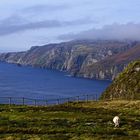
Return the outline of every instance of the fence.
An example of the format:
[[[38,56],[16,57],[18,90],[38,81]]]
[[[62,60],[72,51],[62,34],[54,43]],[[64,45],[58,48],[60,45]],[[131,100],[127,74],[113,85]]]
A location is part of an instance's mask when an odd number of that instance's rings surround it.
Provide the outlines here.
[[[87,102],[92,100],[97,101],[98,99],[98,98],[97,94],[89,94],[91,95],[86,94],[88,95],[83,95],[71,97],[65,98],[49,99],[51,100],[43,99],[34,99],[22,97],[0,97],[0,104],[16,105],[26,105],[41,106],[56,105],[62,104],[65,103],[76,102],[85,101]]]

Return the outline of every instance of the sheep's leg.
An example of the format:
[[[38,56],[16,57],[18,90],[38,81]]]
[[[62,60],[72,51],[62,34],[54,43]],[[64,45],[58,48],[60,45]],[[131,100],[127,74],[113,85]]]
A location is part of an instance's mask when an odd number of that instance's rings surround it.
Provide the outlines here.
[[[119,127],[119,123],[115,123],[115,127]]]

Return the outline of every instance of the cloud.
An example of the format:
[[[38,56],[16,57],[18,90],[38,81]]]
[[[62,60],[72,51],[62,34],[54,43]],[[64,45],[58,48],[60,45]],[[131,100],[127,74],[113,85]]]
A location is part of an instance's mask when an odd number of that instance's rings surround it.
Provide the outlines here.
[[[135,40],[140,40],[140,23],[135,24],[135,23],[119,24],[115,23],[111,25],[106,25],[99,29],[95,29],[95,28],[85,31],[81,32],[77,34],[70,33],[68,34],[60,35],[58,38],[62,40],[66,40],[81,39],[105,39],[109,40],[113,39],[120,40],[128,39]]]
[[[13,14],[13,15],[10,16],[2,20],[0,20],[0,27],[5,26],[11,25],[15,25],[16,23],[16,25],[21,24],[28,22],[26,19],[21,17],[21,16]]]
[[[0,22],[0,36],[4,35],[8,35],[13,33],[29,30],[31,30],[45,28],[56,28],[70,26],[76,26],[80,25],[89,24],[89,22],[93,22],[92,20],[86,18],[74,20],[68,21],[51,20],[46,20],[30,22],[31,21],[26,20],[19,16],[14,16],[14,15],[1,21]],[[95,22],[97,21],[93,21]]]
[[[35,15],[35,13],[46,12],[54,12],[59,11],[70,8],[68,5],[60,4],[62,5],[53,5],[51,4],[47,5],[43,5],[39,4],[41,5],[36,5],[28,7],[23,9],[22,12],[30,13],[34,13]]]
[[[0,24],[0,36],[5,35],[11,34],[14,33],[21,31],[32,30],[34,29],[47,28],[60,27],[61,25],[62,24],[58,21],[54,20],[48,20],[44,21],[34,22],[19,24],[8,24],[10,25],[4,24]]]

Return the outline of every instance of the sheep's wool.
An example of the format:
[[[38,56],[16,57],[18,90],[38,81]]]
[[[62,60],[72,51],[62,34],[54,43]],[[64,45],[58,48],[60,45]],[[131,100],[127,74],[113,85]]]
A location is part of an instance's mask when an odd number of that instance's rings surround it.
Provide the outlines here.
[[[118,116],[115,116],[113,119],[113,121],[115,125],[115,127],[119,126],[119,120],[120,120]]]

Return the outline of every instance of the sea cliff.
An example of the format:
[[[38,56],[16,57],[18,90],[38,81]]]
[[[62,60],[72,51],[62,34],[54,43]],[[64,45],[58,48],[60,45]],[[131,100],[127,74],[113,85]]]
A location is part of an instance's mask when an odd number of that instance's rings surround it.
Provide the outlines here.
[[[23,52],[1,53],[0,56],[0,61],[2,61],[10,63],[14,63],[22,65],[29,65],[35,67],[47,68],[52,69],[56,69],[62,71],[66,71],[72,75],[73,76],[74,76],[97,79],[107,79],[111,80],[115,78],[117,75],[119,73],[126,67],[128,63],[139,58],[140,58],[140,43],[135,41],[116,41],[98,40],[94,41],[90,40],[76,40],[78,41],[73,41],[54,44],[50,44],[41,46],[33,46],[30,50]]]

